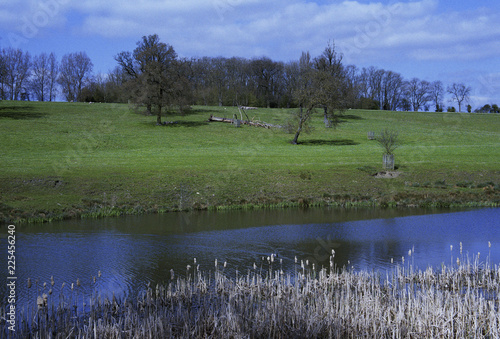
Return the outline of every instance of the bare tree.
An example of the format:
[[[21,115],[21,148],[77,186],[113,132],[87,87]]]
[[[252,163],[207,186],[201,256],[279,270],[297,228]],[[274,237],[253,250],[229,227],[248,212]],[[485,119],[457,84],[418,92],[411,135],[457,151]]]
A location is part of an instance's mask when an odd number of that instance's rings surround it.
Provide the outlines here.
[[[223,107],[224,100],[227,90],[228,86],[227,85],[229,80],[227,74],[227,70],[226,63],[227,59],[222,57],[220,57],[211,59],[211,67],[210,78],[213,85],[216,90],[217,96],[218,105]]]
[[[299,85],[300,68],[298,61],[294,61],[285,65],[284,72],[284,81],[286,101],[285,106],[289,108],[296,105],[295,99],[293,94],[297,89]]]
[[[414,111],[419,111],[430,99],[430,83],[426,81],[423,81],[417,78],[412,78],[407,84],[407,98],[409,102],[410,102],[412,106]]]
[[[383,71],[383,75],[381,79],[382,80],[381,84],[383,103],[381,107],[385,110],[389,110],[396,111],[400,105],[403,96],[404,90],[404,81],[402,76],[398,73],[390,71]]]
[[[51,93],[51,83],[54,78],[52,74],[51,65],[54,57],[52,53],[50,56],[45,53],[41,53],[33,58],[32,69],[32,75],[30,83],[31,90],[36,97],[38,101],[44,101],[48,99],[50,100],[52,96]]]
[[[398,133],[395,131],[387,129],[384,129],[381,133],[376,139],[381,147],[382,147],[384,151],[383,158],[383,168],[388,169],[394,170],[395,166],[394,157],[394,150],[399,146],[399,142]]]
[[[291,143],[294,144],[298,144],[298,138],[303,130],[308,130],[308,123],[314,111],[315,106],[315,102],[311,99],[314,94],[313,81],[313,71],[311,59],[309,52],[303,52],[299,60],[298,81],[298,85],[294,92],[294,96],[299,105],[299,109],[298,112],[294,113],[293,118],[290,122],[289,129],[292,133],[295,131],[295,136]]]
[[[465,84],[461,83],[454,83],[454,84],[450,86],[449,85],[447,89],[448,93],[452,95],[452,100],[457,102],[459,107],[459,112],[461,112],[461,106],[464,101],[467,102],[469,101],[469,96],[471,92],[471,87],[467,87]]]
[[[87,80],[90,78],[93,66],[92,62],[85,52],[80,52],[76,53],[72,53],[64,55],[61,61],[60,70],[58,81],[62,87],[62,90],[68,102],[79,100],[84,86]]]
[[[440,81],[435,81],[431,83],[430,88],[430,94],[432,98],[433,104],[434,102],[436,112],[442,112],[443,108],[443,104],[442,102],[444,94],[444,90],[443,83]]]
[[[48,96],[49,101],[51,101],[55,100],[57,92],[57,87],[56,87],[59,74],[59,66],[58,62],[54,53],[51,53],[48,58],[48,92],[49,98]]]
[[[0,100],[3,100],[7,98],[6,95],[6,68],[5,62],[4,51],[0,49]]]
[[[8,97],[12,100],[18,100],[22,91],[27,84],[27,81],[29,76],[31,64],[31,58],[30,54],[19,49],[8,48],[3,51],[5,72],[4,75],[4,81],[9,92]]]

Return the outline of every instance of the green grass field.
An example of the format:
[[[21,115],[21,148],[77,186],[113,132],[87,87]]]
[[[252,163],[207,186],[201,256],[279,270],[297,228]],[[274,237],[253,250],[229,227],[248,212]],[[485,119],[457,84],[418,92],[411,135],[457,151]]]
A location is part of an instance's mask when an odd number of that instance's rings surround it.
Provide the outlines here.
[[[125,104],[44,103],[2,101],[0,105],[0,220],[9,222],[134,213],[171,211],[183,209],[218,209],[240,207],[315,205],[363,205],[386,206],[398,205],[443,206],[496,205],[500,203],[500,114],[480,114],[393,112],[349,110],[336,129],[324,128],[321,114],[317,114],[312,121],[312,134],[302,134],[297,145],[289,144],[294,136],[278,130],[247,126],[237,128],[227,123],[207,122],[210,115],[230,117],[239,111],[233,107],[196,107],[187,115],[170,114],[163,119],[176,123],[157,127],[155,117],[137,114]],[[382,150],[376,142],[367,138],[367,131],[379,132],[385,128],[398,130],[402,143],[395,153],[398,178],[374,178],[375,173],[382,171]],[[283,124],[290,114],[290,109],[256,109],[248,112],[250,118],[274,124]]]

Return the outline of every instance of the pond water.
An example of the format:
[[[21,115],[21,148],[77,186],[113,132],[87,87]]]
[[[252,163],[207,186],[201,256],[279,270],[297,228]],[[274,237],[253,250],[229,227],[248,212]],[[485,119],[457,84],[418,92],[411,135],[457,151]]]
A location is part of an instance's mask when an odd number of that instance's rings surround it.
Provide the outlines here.
[[[213,270],[215,258],[221,266],[227,261],[226,274],[244,274],[254,266],[267,265],[267,257],[276,254],[275,265],[290,273],[296,269],[295,258],[313,263],[318,267],[328,266],[331,249],[335,250],[335,264],[339,267],[347,266],[355,270],[387,270],[404,257],[416,267],[423,269],[429,266],[439,267],[443,263],[450,266],[460,255],[460,243],[463,243],[463,255],[476,255],[480,252],[480,261],[489,261],[494,265],[500,264],[500,207],[457,211],[414,209],[317,209],[303,209],[177,213],[92,220],[77,220],[35,225],[20,225],[16,227],[17,304],[22,306],[34,289],[28,290],[26,284],[28,278],[40,287],[45,281],[48,285],[53,275],[55,283],[53,289],[56,294],[64,281],[68,287],[79,279],[85,291],[92,291],[93,279],[99,271],[103,274],[98,280],[98,288],[101,293],[132,294],[144,289],[148,282],[155,284],[170,281],[170,270],[181,276],[186,274],[187,265],[194,266],[194,258],[202,271]],[[7,249],[7,226],[2,226],[1,248]],[[1,268],[0,274],[6,278],[6,255]],[[7,295],[6,284],[1,284],[0,291],[3,297]],[[412,256],[407,256],[411,248]]]

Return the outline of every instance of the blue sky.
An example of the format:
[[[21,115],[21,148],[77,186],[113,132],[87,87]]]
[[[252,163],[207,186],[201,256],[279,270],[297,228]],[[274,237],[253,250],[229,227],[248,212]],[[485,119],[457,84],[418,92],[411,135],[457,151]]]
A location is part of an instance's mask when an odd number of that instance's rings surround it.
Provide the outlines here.
[[[265,0],[69,0],[0,0],[0,47],[18,47],[33,54],[44,52],[55,52],[58,57],[71,52],[85,51],[93,61],[95,73],[105,73],[115,67],[114,55],[124,50],[132,51],[137,41],[144,35],[157,33],[163,41],[172,45],[181,57],[220,56],[229,57],[236,56],[248,58],[265,56],[282,61],[297,60],[302,51],[310,51],[312,56],[319,55],[331,39],[343,54],[345,62],[360,67],[374,66],[398,72],[408,79],[415,77],[428,81],[441,80],[447,85],[460,81],[472,87],[471,104],[475,107],[488,103],[500,103],[500,2],[496,0],[471,1],[443,0],[392,1]]]

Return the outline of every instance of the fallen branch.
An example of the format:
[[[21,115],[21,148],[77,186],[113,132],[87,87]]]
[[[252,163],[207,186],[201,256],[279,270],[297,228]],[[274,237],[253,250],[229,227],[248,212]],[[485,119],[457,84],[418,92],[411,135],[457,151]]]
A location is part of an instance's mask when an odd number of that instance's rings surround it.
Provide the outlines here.
[[[240,120],[241,125],[242,124],[259,127],[268,128],[268,129],[273,128],[281,128],[283,127],[279,125],[275,125],[263,122],[257,121]],[[220,117],[216,117],[212,115],[211,115],[208,121],[213,122],[222,122],[234,124],[235,123],[237,119],[233,119]]]

